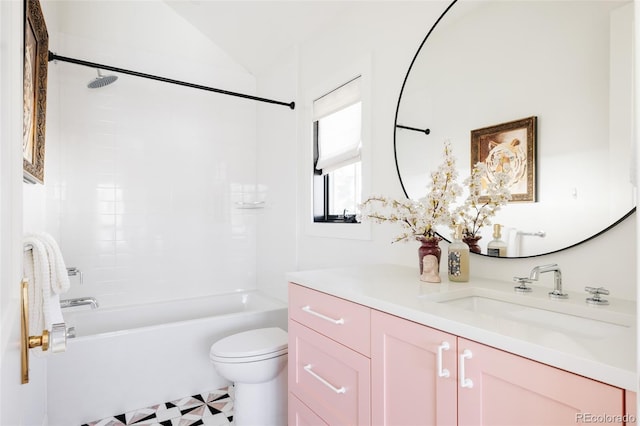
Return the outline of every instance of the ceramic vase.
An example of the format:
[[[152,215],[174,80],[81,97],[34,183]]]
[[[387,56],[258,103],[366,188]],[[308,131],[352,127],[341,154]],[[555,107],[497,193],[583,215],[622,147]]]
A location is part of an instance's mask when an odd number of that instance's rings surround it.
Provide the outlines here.
[[[462,241],[468,245],[469,247],[470,252],[477,253],[481,253],[481,249],[478,243],[482,236],[466,236],[462,238]]]
[[[421,280],[429,282],[440,282],[439,272],[439,268],[441,256],[441,251],[439,244],[441,238],[436,236],[437,237],[419,237],[416,239],[422,243],[418,250],[419,268]],[[430,257],[428,270],[424,270],[424,260],[425,256],[434,256],[435,261]]]

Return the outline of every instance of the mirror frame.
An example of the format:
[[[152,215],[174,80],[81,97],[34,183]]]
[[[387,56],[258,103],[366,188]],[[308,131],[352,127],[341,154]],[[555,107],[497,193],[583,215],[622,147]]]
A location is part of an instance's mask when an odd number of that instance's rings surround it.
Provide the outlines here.
[[[398,116],[403,95],[406,84],[413,67],[427,40],[431,34],[449,11],[459,0],[452,0],[430,29],[425,37],[420,44],[410,64],[402,84],[399,95],[394,120],[394,136],[393,140],[394,158],[396,169],[402,190],[406,198],[410,199],[403,182],[398,162],[397,145],[398,129],[401,128],[422,132],[428,135],[430,131],[428,128],[423,129],[409,128],[398,123]],[[515,259],[532,258],[556,253],[573,248],[586,242],[596,238],[610,230],[625,220],[636,212],[637,205],[616,221],[593,235],[568,246],[547,252],[525,256],[499,257],[493,257],[483,253],[474,253],[472,254],[488,257],[503,259]],[[444,241],[451,242],[443,234],[437,233]]]

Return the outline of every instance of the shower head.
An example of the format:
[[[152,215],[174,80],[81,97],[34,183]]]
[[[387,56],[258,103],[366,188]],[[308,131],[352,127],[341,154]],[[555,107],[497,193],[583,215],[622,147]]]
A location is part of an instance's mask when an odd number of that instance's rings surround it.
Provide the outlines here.
[[[116,81],[118,77],[114,75],[109,75],[103,76],[100,71],[100,69],[97,69],[98,76],[93,80],[87,84],[87,87],[92,89],[96,88],[100,88],[108,85]]]

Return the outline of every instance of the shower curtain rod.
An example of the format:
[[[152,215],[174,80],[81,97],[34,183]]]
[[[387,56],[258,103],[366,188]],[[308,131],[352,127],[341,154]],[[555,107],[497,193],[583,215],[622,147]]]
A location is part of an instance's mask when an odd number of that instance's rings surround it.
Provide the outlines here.
[[[58,55],[50,51],[48,53],[48,62],[56,60],[94,68],[116,72],[130,75],[154,80],[193,88],[247,99],[268,103],[287,106],[291,109],[295,109],[295,102],[285,102],[229,91],[191,83],[143,73],[110,66]]]
[[[430,133],[430,129],[429,128],[425,129],[421,129],[413,127],[397,124],[396,127],[398,128],[410,130],[424,133],[427,135],[431,134]]]

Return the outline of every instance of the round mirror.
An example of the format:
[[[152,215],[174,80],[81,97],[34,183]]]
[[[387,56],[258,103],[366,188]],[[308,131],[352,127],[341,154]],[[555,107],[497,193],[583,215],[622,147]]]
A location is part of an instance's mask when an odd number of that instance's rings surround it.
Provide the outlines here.
[[[398,103],[394,144],[398,173],[407,198],[416,199],[425,196],[431,173],[442,162],[444,141],[450,141],[461,181],[470,174],[472,165],[480,161],[494,168],[502,166],[488,162],[493,148],[501,149],[512,170],[518,167],[517,184],[511,187],[512,200],[491,219],[491,223],[502,225],[502,240],[508,244],[507,257],[530,257],[562,250],[590,239],[618,223],[635,210],[633,135],[633,4],[632,0],[541,1],[457,0],[450,4],[419,47],[406,76]],[[487,243],[492,240],[493,226],[481,227],[480,251],[487,254]],[[442,236],[449,237],[451,230],[437,229]]]

